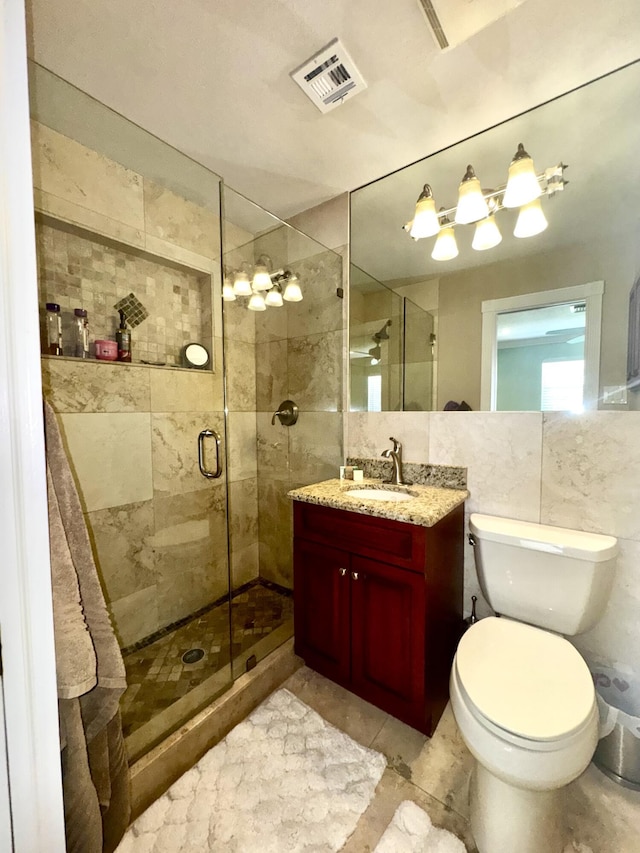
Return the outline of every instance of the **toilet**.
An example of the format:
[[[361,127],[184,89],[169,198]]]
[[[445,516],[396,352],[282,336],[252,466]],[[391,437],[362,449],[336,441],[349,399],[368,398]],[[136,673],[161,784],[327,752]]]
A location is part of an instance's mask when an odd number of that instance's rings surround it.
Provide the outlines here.
[[[615,537],[472,513],[469,523],[480,589],[497,616],[479,620],[461,637],[450,675],[451,705],[461,736],[476,760],[470,786],[470,825],[479,853],[563,853],[559,790],[579,776],[590,763],[598,741],[598,714],[592,677],[581,655],[563,635],[581,634],[595,625],[605,608],[613,582],[618,545]]]

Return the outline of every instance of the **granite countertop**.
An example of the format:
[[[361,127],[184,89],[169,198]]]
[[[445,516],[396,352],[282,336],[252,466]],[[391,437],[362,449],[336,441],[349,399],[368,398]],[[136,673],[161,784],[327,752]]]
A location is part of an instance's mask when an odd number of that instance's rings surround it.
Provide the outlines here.
[[[418,485],[404,486],[395,486],[384,484],[378,479],[366,478],[360,481],[333,479],[288,491],[288,496],[294,500],[412,524],[427,527],[433,526],[454,509],[463,503],[470,494],[467,490]],[[405,492],[414,496],[413,500],[399,502],[348,497],[346,493],[350,490],[364,487]]]

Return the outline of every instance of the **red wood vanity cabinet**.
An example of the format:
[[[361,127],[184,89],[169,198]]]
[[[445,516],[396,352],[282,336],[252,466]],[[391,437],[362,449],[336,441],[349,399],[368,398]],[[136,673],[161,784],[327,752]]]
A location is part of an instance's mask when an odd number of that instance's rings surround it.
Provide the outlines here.
[[[456,508],[431,528],[311,504],[294,500],[294,600],[295,650],[308,666],[417,729],[431,736],[448,700],[448,680],[455,649],[462,630],[463,544],[463,505]]]

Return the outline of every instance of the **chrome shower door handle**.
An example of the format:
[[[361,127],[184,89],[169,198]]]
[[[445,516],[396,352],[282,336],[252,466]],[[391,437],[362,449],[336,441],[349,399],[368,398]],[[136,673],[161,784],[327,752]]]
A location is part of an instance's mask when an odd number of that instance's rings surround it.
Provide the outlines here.
[[[200,471],[203,476],[210,479],[219,478],[222,474],[222,467],[220,455],[221,436],[214,430],[206,429],[201,431],[198,437],[198,462]],[[204,459],[204,439],[210,437],[214,437],[216,445],[216,471],[212,472],[205,468]]]

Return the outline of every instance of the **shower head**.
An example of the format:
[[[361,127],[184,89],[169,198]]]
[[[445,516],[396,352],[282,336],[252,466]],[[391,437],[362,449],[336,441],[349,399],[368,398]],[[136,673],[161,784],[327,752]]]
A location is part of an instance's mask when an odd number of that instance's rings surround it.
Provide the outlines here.
[[[393,325],[390,318],[383,326],[380,330],[373,335],[373,339],[375,343],[379,344],[380,341],[389,339],[389,335],[387,331],[386,331],[388,326]]]

